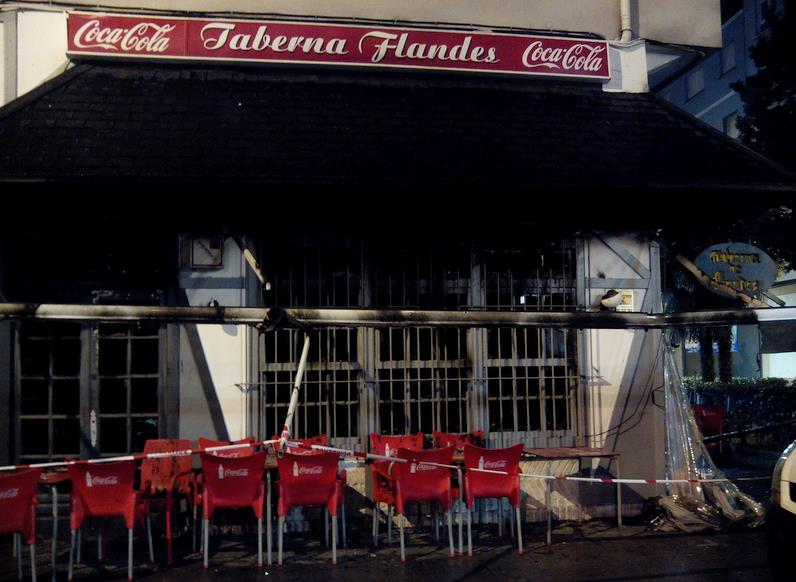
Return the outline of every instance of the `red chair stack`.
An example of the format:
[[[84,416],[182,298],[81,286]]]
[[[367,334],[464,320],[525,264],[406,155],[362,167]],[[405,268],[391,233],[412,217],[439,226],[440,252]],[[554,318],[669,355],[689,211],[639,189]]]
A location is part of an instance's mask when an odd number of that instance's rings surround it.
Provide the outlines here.
[[[0,534],[13,534],[15,549],[18,560],[18,568],[19,578],[22,579],[22,558],[21,543],[29,544],[30,549],[31,573],[32,580],[36,580],[35,556],[36,538],[35,506],[38,502],[36,495],[41,469],[33,469],[9,474],[0,473]]]
[[[134,489],[134,481],[136,468],[135,461],[119,461],[106,463],[70,465],[68,469],[73,488],[70,521],[71,537],[68,579],[72,581],[74,547],[77,532],[82,526],[85,519],[89,517],[120,517],[124,519],[128,534],[128,580],[133,580],[133,530],[136,523],[142,523],[146,519],[150,557],[150,561],[154,561],[149,516],[149,506],[147,496],[150,483],[142,483],[140,492]],[[100,542],[99,558],[102,559],[103,546]]]
[[[395,506],[399,517],[400,532],[401,561],[405,563],[404,521],[403,517],[407,502],[435,501],[446,511],[450,549],[450,556],[455,558],[451,513],[452,502],[451,487],[451,471],[450,467],[456,447],[447,447],[442,449],[420,450],[398,449],[397,456],[408,461],[392,463],[391,472],[395,485]]]
[[[185,456],[156,458],[143,460],[141,466],[141,483],[149,482],[151,486],[150,510],[157,505],[165,512],[166,520],[167,554],[167,564],[172,565],[172,513],[176,500],[183,498],[191,500],[191,491],[195,486],[193,473],[191,469],[192,459],[190,455]],[[192,448],[190,440],[184,439],[148,439],[144,447],[144,453],[155,453],[181,451]],[[195,516],[193,526],[196,527]]]
[[[472,556],[472,509],[475,498],[495,498],[500,499],[507,497],[511,506],[515,508],[517,524],[518,544],[518,553],[522,555],[523,551],[520,516],[520,496],[519,465],[523,447],[522,443],[511,447],[500,449],[486,449],[468,445],[464,447],[465,470],[464,481],[464,492],[465,500],[468,510],[468,555]],[[482,472],[482,470],[495,471],[494,473]]]
[[[332,517],[332,563],[337,564],[337,522],[338,496],[342,486],[337,474],[339,458],[338,453],[321,453],[310,455],[297,455],[287,452],[284,456],[278,458],[279,479],[276,483],[278,495],[277,513],[279,517],[278,524],[278,564],[283,565],[283,536],[285,517],[291,508],[295,506],[323,505]]]
[[[483,442],[484,435],[482,431],[461,434],[440,432],[441,431],[432,431],[432,437],[435,448],[443,448],[449,446],[453,446],[459,449],[463,449],[466,444],[480,446]]]
[[[209,569],[209,526],[215,510],[221,508],[234,508],[238,509],[251,507],[258,521],[258,567],[262,567],[262,532],[265,495],[265,485],[262,479],[266,458],[265,451],[242,457],[223,457],[205,453],[201,453],[201,461],[204,478],[203,505],[203,536],[204,568]]]
[[[385,503],[388,507],[387,527],[389,540],[391,537],[392,513],[395,502],[394,481],[388,471],[389,461],[376,461],[371,466],[373,489],[373,503],[374,501],[372,532],[372,540],[375,548],[378,544],[380,514],[379,503]],[[371,453],[386,456],[396,456],[397,450],[401,448],[412,450],[423,450],[423,433],[419,432],[411,435],[401,436],[393,436],[379,435],[375,433],[370,433]]]

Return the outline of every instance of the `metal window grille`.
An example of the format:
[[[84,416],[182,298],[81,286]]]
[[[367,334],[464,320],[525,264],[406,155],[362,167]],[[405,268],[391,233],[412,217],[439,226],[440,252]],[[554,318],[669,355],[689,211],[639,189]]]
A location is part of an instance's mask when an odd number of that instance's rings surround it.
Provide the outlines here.
[[[158,438],[160,388],[159,349],[159,325],[141,322],[126,324],[99,324],[94,331],[97,353],[98,391],[98,448],[104,456],[143,450],[146,439]]]
[[[328,328],[311,332],[310,351],[298,407],[295,414],[292,433],[301,438],[325,433],[338,444],[344,444],[344,439],[354,439],[358,436],[360,372],[360,367],[357,361],[357,330]],[[303,339],[302,334],[295,330],[279,330],[261,335],[261,381],[259,399],[260,435],[264,438],[280,434],[289,403]]]
[[[81,326],[77,324],[45,324],[37,322],[23,322],[17,328],[16,370],[17,434],[17,457],[27,462],[48,461],[68,455],[80,455],[81,355]]]
[[[426,327],[384,330],[379,331],[379,345],[377,365],[379,388],[378,395],[379,425],[382,434],[406,434],[420,431],[427,433],[437,430],[449,432],[466,432],[468,428],[469,365],[466,352],[466,331],[459,329],[438,329]]]
[[[528,443],[547,436],[574,437],[576,426],[577,400],[576,335],[569,330],[561,329],[488,329],[485,360],[490,429],[491,433],[500,433],[508,440],[521,439]]]

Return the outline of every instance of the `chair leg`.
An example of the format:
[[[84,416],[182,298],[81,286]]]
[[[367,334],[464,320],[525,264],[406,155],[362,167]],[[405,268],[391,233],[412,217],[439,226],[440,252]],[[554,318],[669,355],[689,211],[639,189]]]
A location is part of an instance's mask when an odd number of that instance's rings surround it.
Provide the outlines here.
[[[438,511],[435,505],[432,509],[432,518],[434,525],[434,540],[439,543],[440,538],[439,534],[439,530]]]
[[[148,543],[150,560],[150,563],[154,564],[154,559],[153,542],[151,530],[151,519],[148,514],[146,517],[146,523]]]
[[[347,548],[347,541],[346,522],[346,518],[345,503],[342,503],[341,506],[342,516],[341,514],[342,528],[342,544],[344,548]]]
[[[325,547],[329,548],[329,515],[328,510],[325,506],[323,509],[324,519],[324,541]]]
[[[197,507],[194,503],[193,509],[193,513],[192,544],[192,550],[195,554],[197,547],[196,539],[197,523]]]
[[[266,509],[266,531],[267,538],[266,542],[267,546],[267,561],[269,566],[272,565],[272,510],[271,501],[272,497],[271,486],[271,476],[269,471],[267,474],[267,486]]]
[[[172,512],[170,507],[166,509],[166,527],[167,549],[167,564],[169,567],[172,563],[172,521],[171,517]]]
[[[17,544],[16,540],[18,534],[14,533],[12,535],[12,560],[16,560],[17,558]]]
[[[36,571],[36,563],[35,552],[36,544],[34,543],[30,545],[30,550],[31,572],[31,578],[32,582],[36,582],[37,578]]]
[[[516,524],[518,544],[518,554],[521,555],[523,554],[523,545],[522,538],[521,521],[520,508],[518,505],[515,509],[516,517]]]
[[[281,566],[283,565],[283,533],[285,520],[285,516],[279,516],[278,523],[278,565]]]
[[[468,508],[467,512],[468,518],[467,528],[468,546],[468,556],[472,558],[472,508]]]
[[[456,555],[453,536],[452,519],[452,513],[451,509],[446,511],[447,516],[448,534],[450,553],[450,557],[454,558]]]
[[[82,528],[77,529],[77,549],[76,564],[80,565],[81,563],[82,536]]]
[[[511,513],[509,510],[509,517],[508,521],[510,529],[510,534],[512,539],[515,539],[514,526],[514,521],[511,517]]]
[[[337,564],[337,516],[333,514],[332,519],[332,564],[335,565]]]
[[[68,578],[69,582],[71,582],[73,577],[73,563],[74,549],[76,538],[76,530],[72,529],[71,531],[70,548],[69,556],[68,573]]]
[[[98,562],[102,564],[103,558],[103,554],[102,550],[103,546],[103,531],[102,524],[99,524],[97,530],[98,534],[97,535],[97,540]]]
[[[258,520],[258,558],[257,567],[262,568],[263,564],[262,553],[263,555],[262,546],[262,530],[263,520],[261,516]]]
[[[389,505],[386,525],[387,531],[387,543],[390,544],[391,540],[393,521],[394,507]]]
[[[501,539],[503,538],[503,509],[502,504],[500,499],[498,499],[497,504],[498,529],[498,534]]]
[[[202,523],[203,523],[202,529],[203,533],[203,567],[205,570],[209,568],[209,558],[208,560],[209,552],[209,519],[205,518]]]
[[[400,535],[400,540],[401,562],[405,562],[405,553],[404,530],[404,522],[402,514],[398,514]]]
[[[204,546],[205,524],[205,520],[201,518],[200,523],[201,523],[200,530],[200,553],[204,553]]]
[[[21,534],[14,534],[14,542],[16,549],[17,562],[18,570],[18,579],[22,580],[23,576],[22,559],[22,546],[21,541],[22,539]]]
[[[133,528],[129,528],[128,531],[128,581],[133,581]]]
[[[372,531],[373,543],[374,548],[379,546],[378,545],[379,524],[380,514],[379,502],[374,502],[373,517],[373,527]]]

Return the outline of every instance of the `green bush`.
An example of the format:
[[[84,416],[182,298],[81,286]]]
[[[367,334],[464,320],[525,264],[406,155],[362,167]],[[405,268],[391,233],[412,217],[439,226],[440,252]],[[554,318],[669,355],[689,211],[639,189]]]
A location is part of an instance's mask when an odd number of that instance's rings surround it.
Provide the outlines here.
[[[736,378],[728,383],[719,381],[705,382],[697,377],[686,377],[684,381],[685,390],[692,404],[700,403],[719,406],[728,412],[729,424],[726,430],[735,431],[764,426],[796,419],[796,381],[779,378]],[[776,448],[788,443],[796,436],[796,424],[779,429],[748,435],[741,440],[751,444]]]

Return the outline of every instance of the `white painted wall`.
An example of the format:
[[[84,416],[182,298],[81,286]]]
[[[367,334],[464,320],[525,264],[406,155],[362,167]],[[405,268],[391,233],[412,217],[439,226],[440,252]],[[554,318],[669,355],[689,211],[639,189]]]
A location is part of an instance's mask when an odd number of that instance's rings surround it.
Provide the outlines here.
[[[662,387],[662,361],[659,357],[661,344],[661,333],[656,331],[595,329],[584,332],[587,339],[586,369],[580,372],[585,375],[586,433],[591,436],[587,445],[608,448],[620,453],[621,476],[632,478],[655,478],[664,476],[664,431],[663,412],[654,405],[649,391]],[[596,237],[586,244],[586,274],[594,283],[586,291],[591,307],[597,308],[600,298],[610,287],[601,285],[593,280],[602,278],[642,280],[640,276],[616,253]],[[653,270],[649,241],[639,236],[625,235],[609,237],[613,241],[622,246],[645,267]],[[634,311],[649,311],[659,309],[652,291],[648,305],[644,304],[648,291],[634,288]],[[643,498],[661,493],[654,486],[642,485],[631,488]],[[663,391],[657,389],[654,401],[663,405]]]
[[[17,62],[17,95],[22,95],[65,70],[68,63],[66,56],[66,15],[62,12],[18,11],[17,38],[18,47]]]
[[[208,391],[217,400],[229,438],[235,440],[245,436],[245,398],[236,384],[249,382],[248,361],[248,350],[251,334],[249,326],[223,325],[183,325],[180,336],[180,437],[194,439],[199,436],[214,438],[218,436],[211,415],[212,404],[208,400]],[[207,306],[214,301],[223,306],[246,306],[244,279],[246,265],[240,250],[232,239],[228,237],[225,241],[223,255],[223,268],[210,270],[185,268],[180,271],[180,286],[191,306]],[[239,280],[239,288],[222,288],[222,286],[233,285]]]

